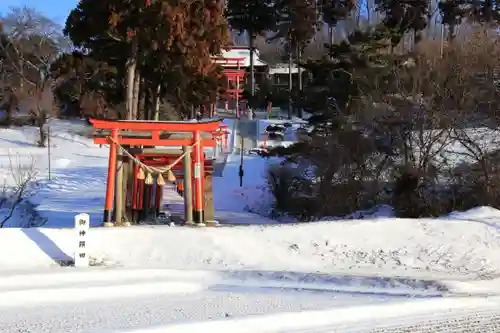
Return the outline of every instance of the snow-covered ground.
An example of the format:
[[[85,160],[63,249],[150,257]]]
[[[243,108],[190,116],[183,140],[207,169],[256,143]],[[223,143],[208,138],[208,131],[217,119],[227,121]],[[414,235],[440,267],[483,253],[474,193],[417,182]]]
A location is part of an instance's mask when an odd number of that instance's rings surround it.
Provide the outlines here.
[[[21,209],[16,212],[6,228],[0,230],[0,332],[197,332],[204,331],[233,332],[459,332],[498,332],[500,325],[500,257],[500,211],[484,207],[438,219],[397,219],[380,216],[372,219],[324,221],[315,223],[274,225],[274,221],[244,211],[270,200],[264,187],[266,164],[274,161],[244,155],[245,175],[243,188],[238,185],[239,156],[229,156],[222,177],[214,178],[215,206],[222,220],[243,226],[222,226],[218,228],[194,228],[159,226],[136,226],[128,228],[91,228],[88,247],[93,267],[86,269],[60,267],[71,263],[75,247],[75,231],[71,229],[75,215],[82,212],[89,213],[94,226],[99,225],[103,206],[108,148],[94,146],[91,139],[82,136],[86,131],[83,122],[56,121],[51,123],[51,180],[48,171],[48,150],[35,147],[37,132],[35,128],[0,129],[0,165],[8,184],[13,184],[9,172],[11,160],[28,164],[34,159],[38,182],[30,190],[29,200],[45,225],[41,228],[14,228],[26,222]],[[180,200],[172,190],[166,188],[166,200]],[[233,136],[230,141],[235,154],[239,138]],[[230,129],[235,130],[235,124],[228,121]]]
[[[500,274],[500,259],[497,254],[500,250],[500,234],[498,230],[499,213],[495,211],[494,215],[478,218],[470,217],[465,220],[455,218],[410,220],[388,219],[323,222],[295,225],[223,227],[216,230],[161,226],[151,227],[140,226],[116,229],[95,228],[89,234],[89,252],[95,263],[113,266],[213,270],[285,272],[335,274],[355,274],[363,276],[402,276],[449,279],[460,278],[490,278]],[[74,251],[74,231],[70,229],[39,228],[21,229],[12,228],[0,231],[0,253],[11,253],[1,261],[0,270],[22,269],[26,267],[50,268],[58,261],[69,261]],[[23,249],[18,251],[10,251],[14,248]]]

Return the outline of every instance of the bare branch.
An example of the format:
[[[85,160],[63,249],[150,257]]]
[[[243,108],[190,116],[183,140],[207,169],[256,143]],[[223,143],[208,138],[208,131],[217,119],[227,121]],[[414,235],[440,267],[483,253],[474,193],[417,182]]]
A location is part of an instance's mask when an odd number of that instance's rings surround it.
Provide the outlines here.
[[[36,161],[34,157],[30,155],[30,160],[28,164],[23,163],[19,155],[15,161],[9,153],[9,175],[15,183],[10,188],[4,178],[4,184],[1,191],[0,204],[0,209],[8,205],[8,212],[4,218],[0,222],[0,228],[3,228],[12,217],[16,209],[26,198],[30,186],[37,176],[36,165]]]

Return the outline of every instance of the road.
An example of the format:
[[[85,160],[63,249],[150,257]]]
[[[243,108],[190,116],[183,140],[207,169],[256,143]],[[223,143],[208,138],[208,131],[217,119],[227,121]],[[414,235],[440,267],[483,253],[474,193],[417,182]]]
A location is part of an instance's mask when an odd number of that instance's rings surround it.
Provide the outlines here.
[[[242,146],[244,151],[256,147],[257,135],[257,120],[250,120],[242,119],[237,122],[235,141],[235,154],[241,154]]]
[[[353,292],[338,292],[324,289],[310,290],[282,284],[278,281],[260,280],[261,285],[251,280],[230,280],[214,272],[162,270],[133,270],[118,268],[78,270],[67,268],[29,275],[0,275],[0,329],[1,333],[124,332],[159,332],[163,333],[212,331],[238,333],[262,332],[275,333],[305,332],[320,333],[326,332],[345,333],[434,333],[438,332],[485,333],[496,333],[500,331],[500,297],[415,297]]]
[[[276,314],[281,312],[327,309],[332,307],[371,303],[381,303],[392,300],[399,300],[400,297],[382,296],[384,297],[326,292],[300,291],[289,289],[248,287],[243,283],[213,280],[203,274],[178,272],[155,270],[150,273],[146,270],[128,271],[109,269],[95,271],[91,274],[84,272],[75,272],[70,269],[61,270],[64,274],[46,274],[34,276],[13,276],[0,279],[0,330],[3,333],[80,332],[119,332],[168,324],[232,319],[250,315]]]
[[[257,145],[257,121],[244,119],[240,120],[234,119],[235,122],[236,120],[234,138],[234,149],[232,153],[237,155],[241,155],[242,139],[243,141],[243,150],[245,151],[251,148],[255,148]],[[220,156],[214,166],[214,177],[222,177],[227,160],[227,154],[223,156]],[[231,150],[233,147],[230,147]]]

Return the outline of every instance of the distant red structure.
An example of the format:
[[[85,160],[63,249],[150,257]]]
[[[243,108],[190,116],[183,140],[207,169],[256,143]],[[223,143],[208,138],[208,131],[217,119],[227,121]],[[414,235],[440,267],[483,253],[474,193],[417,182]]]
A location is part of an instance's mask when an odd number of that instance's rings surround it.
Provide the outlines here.
[[[244,65],[245,57],[234,58],[216,57],[212,57],[212,60],[223,67],[223,76],[227,78],[227,88],[226,93],[223,97],[227,100],[234,100],[235,103],[236,117],[239,118],[241,117],[239,105],[243,98],[242,94],[245,89],[241,89],[243,82],[244,84],[246,70],[242,66]]]

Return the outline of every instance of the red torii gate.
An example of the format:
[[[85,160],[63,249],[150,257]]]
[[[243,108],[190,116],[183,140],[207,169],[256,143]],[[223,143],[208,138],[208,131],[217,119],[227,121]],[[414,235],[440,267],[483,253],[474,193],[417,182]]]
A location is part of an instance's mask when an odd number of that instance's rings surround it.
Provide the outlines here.
[[[191,170],[184,170],[184,175],[192,175],[190,179],[183,180],[192,184],[193,193],[192,197],[194,206],[192,212],[194,222],[204,223],[204,179],[205,173],[203,147],[216,147],[216,141],[228,136],[226,126],[221,125],[222,119],[199,122],[186,122],[180,121],[176,122],[142,121],[113,121],[89,119],[95,129],[101,132],[94,135],[94,144],[110,144],[107,184],[104,212],[104,226],[113,226],[113,208],[122,204],[119,200],[115,199],[115,195],[121,197],[122,193],[115,193],[115,187],[117,183],[117,161],[118,149],[125,150],[124,146],[132,146],[141,148],[146,146],[183,147],[192,152],[186,154],[185,159],[191,161]],[[134,158],[137,163],[143,163],[141,160],[144,155],[138,154],[132,155],[128,151],[124,152]],[[174,156],[169,155],[169,158],[159,159],[156,163],[169,163]],[[185,202],[185,207],[191,206],[189,202]],[[155,154],[160,158],[162,154]],[[121,211],[114,215],[121,215]],[[119,225],[122,221],[115,221]],[[135,173],[133,177],[139,177]]]
[[[211,57],[212,61],[222,66],[223,70],[222,75],[227,78],[227,84],[228,86],[226,90],[227,94],[223,97],[235,99],[236,112],[236,116],[239,120],[240,117],[239,102],[242,98],[242,94],[245,89],[241,89],[240,83],[244,82],[246,70],[243,68],[241,68],[245,60],[244,57],[233,58],[217,57]],[[230,87],[234,84],[234,88]]]

